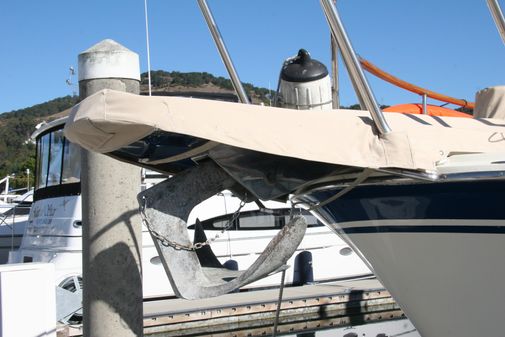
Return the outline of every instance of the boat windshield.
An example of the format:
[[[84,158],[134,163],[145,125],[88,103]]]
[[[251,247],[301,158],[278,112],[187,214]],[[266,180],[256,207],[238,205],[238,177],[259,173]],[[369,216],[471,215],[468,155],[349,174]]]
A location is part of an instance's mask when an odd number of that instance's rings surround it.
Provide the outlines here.
[[[76,145],[71,143],[64,137],[62,128],[43,135],[37,139],[37,174],[36,189],[47,187],[80,182],[80,148]]]

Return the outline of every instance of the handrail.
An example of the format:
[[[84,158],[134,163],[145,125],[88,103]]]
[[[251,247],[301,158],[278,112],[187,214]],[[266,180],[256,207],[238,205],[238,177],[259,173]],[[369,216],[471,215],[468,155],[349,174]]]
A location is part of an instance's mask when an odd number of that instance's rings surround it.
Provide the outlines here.
[[[332,68],[332,103],[333,109],[340,109],[340,98],[339,83],[338,60],[338,44],[333,34],[329,34],[331,35],[331,50],[332,62],[331,60]]]
[[[245,90],[242,85],[242,84],[234,67],[233,63],[229,55],[222,37],[217,26],[210,9],[207,4],[206,0],[198,0],[199,5],[218,50],[228,72],[234,88],[241,102],[246,104],[250,103]]]
[[[445,95],[417,86],[405,81],[398,78],[382,70],[370,62],[365,59],[359,58],[360,62],[364,69],[381,79],[401,88],[415,93],[421,95],[425,95],[431,98],[441,101],[457,105],[468,108],[474,109],[475,103],[467,101],[463,99],[459,99],[449,96]]]
[[[391,128],[389,127],[368,83],[349,39],[347,35],[335,6],[331,0],[320,0],[321,4],[332,34],[336,39],[352,83],[358,97],[361,107],[369,111],[375,124],[381,135],[391,132]]]
[[[492,16],[499,33],[504,43],[505,43],[505,20],[499,4],[497,0],[487,0],[487,4]]]

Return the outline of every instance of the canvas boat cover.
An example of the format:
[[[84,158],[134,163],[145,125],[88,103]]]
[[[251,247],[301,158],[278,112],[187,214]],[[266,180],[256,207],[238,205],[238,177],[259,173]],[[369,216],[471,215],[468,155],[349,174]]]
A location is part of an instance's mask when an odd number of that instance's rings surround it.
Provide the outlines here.
[[[452,153],[466,153],[505,152],[505,120],[495,119],[478,119],[385,113],[385,118],[393,131],[383,136],[378,135],[368,111],[350,110],[298,110],[178,97],[142,96],[110,90],[103,90],[87,98],[73,108],[65,127],[65,135],[71,141],[89,150],[102,153],[112,152],[142,138],[157,130],[197,137],[232,146],[271,154],[327,163],[359,167],[380,168],[398,168],[429,171],[434,170],[437,162]]]
[[[475,104],[474,115],[479,118],[494,118],[505,119],[505,86],[497,86],[486,88],[481,90],[476,93],[476,100]]]

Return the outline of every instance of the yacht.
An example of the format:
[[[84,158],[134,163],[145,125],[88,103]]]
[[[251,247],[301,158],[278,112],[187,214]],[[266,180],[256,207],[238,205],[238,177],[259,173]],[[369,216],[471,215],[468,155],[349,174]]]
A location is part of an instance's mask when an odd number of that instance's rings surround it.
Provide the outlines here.
[[[291,106],[271,107],[180,98],[143,97],[106,89],[87,98],[74,108],[65,127],[65,134],[71,141],[88,149],[176,176],[162,185],[184,189],[185,181],[176,177],[183,174],[199,180],[211,173],[226,186],[236,182],[256,199],[288,201],[309,211],[319,220],[338,234],[359,254],[397,301],[422,336],[499,336],[502,332],[505,272],[500,266],[505,258],[505,211],[501,197],[505,182],[505,108],[502,103],[505,92],[503,87],[490,88],[478,93],[475,118],[467,118],[383,113],[376,102],[332,0],[320,0],[333,37],[337,40],[363,109],[356,111],[328,108],[323,96],[306,95],[320,108],[308,110],[300,109],[304,102],[294,101]],[[155,223],[158,216],[170,219],[174,212],[152,198],[163,190],[160,184],[141,193],[138,198],[148,220]],[[182,296],[208,295],[204,286],[178,284]],[[177,252],[171,247],[160,248],[168,273],[176,269],[173,259]],[[311,91],[295,91],[296,100],[301,98],[299,94]],[[139,151],[154,147],[165,151]],[[281,80],[290,82],[290,76],[281,76]],[[244,276],[237,283],[248,281]],[[284,67],[298,61],[290,60]],[[159,153],[171,154],[160,158]],[[283,95],[289,104],[289,95]],[[202,194],[211,192],[202,188]]]

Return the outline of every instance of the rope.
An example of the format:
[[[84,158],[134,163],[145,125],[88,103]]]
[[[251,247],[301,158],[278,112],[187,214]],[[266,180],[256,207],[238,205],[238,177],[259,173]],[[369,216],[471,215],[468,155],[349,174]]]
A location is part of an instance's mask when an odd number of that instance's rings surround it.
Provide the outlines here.
[[[306,210],[312,211],[324,206],[329,203],[341,197],[349,192],[368,178],[372,174],[373,170],[369,168],[365,168],[361,173],[355,180],[346,187],[334,195],[323,201],[315,204],[311,206]],[[305,204],[305,202],[298,202],[292,204],[292,208],[293,207],[299,204]],[[295,196],[296,198],[296,193]]]

